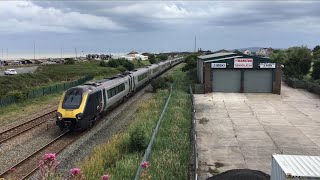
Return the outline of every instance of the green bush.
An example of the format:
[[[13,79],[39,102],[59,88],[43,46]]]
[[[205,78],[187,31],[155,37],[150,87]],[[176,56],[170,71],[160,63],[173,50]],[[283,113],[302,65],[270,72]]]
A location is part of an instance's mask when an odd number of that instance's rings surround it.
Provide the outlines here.
[[[65,64],[70,65],[71,64],[75,64],[75,60],[72,58],[66,58],[65,61],[64,65]]]
[[[159,89],[164,89],[169,87],[169,83],[167,82],[165,78],[161,77],[154,79],[151,81],[151,86],[153,87],[153,91],[155,92]]]
[[[197,67],[197,54],[190,54],[192,55],[188,55],[185,59],[185,61],[186,65],[182,68],[182,71],[186,72],[187,71],[188,71]]]
[[[107,65],[110,67],[116,68],[120,65],[120,61],[116,59],[111,59],[109,60]]]
[[[312,78],[315,80],[316,80],[320,79],[320,61],[315,61],[317,62],[314,62],[313,66],[313,70],[311,74]]]
[[[127,71],[127,69],[125,68],[126,67],[120,66],[116,69],[121,72],[122,72],[122,73]]]
[[[102,60],[103,61],[100,61],[99,65],[103,67],[107,67],[107,63],[106,62]]]
[[[6,95],[10,96],[15,97],[19,103],[20,102],[23,101],[27,99],[27,94],[22,92],[18,90],[15,90],[11,91]]]
[[[127,60],[125,63],[124,65],[123,63],[123,67],[124,67],[129,71],[135,70],[134,69],[134,64],[131,62]]]
[[[157,59],[153,56],[153,58],[149,58],[149,62],[152,64],[153,64],[157,63]]]
[[[136,127],[131,133],[130,131],[129,146],[130,151],[135,152],[140,152],[145,150],[147,146],[147,141],[146,134],[143,128],[139,127]]]
[[[156,56],[162,61],[164,61],[168,59],[168,55],[164,54],[160,54]]]

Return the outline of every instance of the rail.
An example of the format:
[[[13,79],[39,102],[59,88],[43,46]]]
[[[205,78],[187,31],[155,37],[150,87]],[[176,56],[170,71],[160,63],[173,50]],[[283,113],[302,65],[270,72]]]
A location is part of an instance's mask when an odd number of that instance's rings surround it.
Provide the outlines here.
[[[8,140],[25,132],[29,130],[46,122],[48,117],[52,116],[56,111],[56,109],[45,114],[35,118],[29,121],[23,123],[11,128],[4,131],[0,133],[0,144],[1,144]]]
[[[9,175],[11,170],[14,169],[16,170],[15,175],[19,175],[23,178],[17,178],[20,179],[25,179],[28,177],[40,167],[38,166],[30,171],[26,173],[25,174],[24,168],[20,168],[19,170],[19,166],[23,166],[24,163],[26,163],[35,156],[40,153],[44,150],[49,147],[56,142],[62,138],[70,132],[68,131],[65,132],[54,139],[42,147],[20,161],[9,168],[4,172],[1,175],[0,173],[0,177],[4,178],[5,177]],[[62,151],[66,146],[64,147],[63,147],[56,152],[54,153],[58,153]],[[20,169],[23,172],[19,172]],[[36,161],[39,162],[39,161],[40,160]],[[27,167],[30,168],[30,166]]]

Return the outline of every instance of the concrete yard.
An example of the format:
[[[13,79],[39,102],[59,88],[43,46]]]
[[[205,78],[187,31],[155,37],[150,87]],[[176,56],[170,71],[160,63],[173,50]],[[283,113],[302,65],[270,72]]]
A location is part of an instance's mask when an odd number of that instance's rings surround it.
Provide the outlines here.
[[[293,89],[283,84],[282,87],[281,95],[261,93],[221,93],[195,94],[195,111],[198,150],[199,164],[202,171],[200,177],[204,178],[210,176],[207,172],[210,167],[213,171],[216,167],[220,173],[227,170],[239,168],[246,168],[258,170],[271,174],[271,154],[278,153],[300,155],[320,155],[320,100],[319,96],[300,89]]]

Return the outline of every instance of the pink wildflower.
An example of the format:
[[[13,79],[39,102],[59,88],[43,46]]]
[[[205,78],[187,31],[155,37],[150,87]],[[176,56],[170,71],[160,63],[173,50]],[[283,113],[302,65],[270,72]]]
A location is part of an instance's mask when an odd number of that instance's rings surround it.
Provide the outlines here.
[[[144,169],[148,168],[150,165],[148,161],[145,161],[139,165]]]
[[[44,161],[55,161],[56,159],[56,154],[52,153],[48,153],[43,156]]]
[[[9,170],[9,173],[15,173],[16,169],[14,168],[13,168]]]
[[[110,176],[108,175],[103,175],[102,177],[101,175],[101,180],[109,180]]]
[[[78,168],[72,168],[74,169],[70,169],[70,171],[69,171],[72,176],[76,176],[80,174],[81,172],[82,171]]]

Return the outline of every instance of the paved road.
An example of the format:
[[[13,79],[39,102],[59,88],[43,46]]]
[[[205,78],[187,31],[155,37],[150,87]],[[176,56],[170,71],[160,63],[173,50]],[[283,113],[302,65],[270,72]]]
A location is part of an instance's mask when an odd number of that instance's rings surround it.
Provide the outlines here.
[[[16,70],[18,74],[31,73],[32,73],[36,70],[38,66],[29,66],[31,67],[26,67],[12,68],[7,68],[10,69],[14,69]],[[0,76],[4,76],[4,71],[0,71]]]
[[[197,125],[198,145],[199,161],[203,162],[202,168],[205,172],[201,179],[211,175],[205,174],[209,167],[214,170],[216,162],[222,163],[223,166],[218,168],[220,172],[237,168],[244,168],[255,169],[271,174],[271,155],[275,153],[291,154],[296,155],[320,155],[320,99],[318,95],[315,95],[304,90],[295,89],[282,85],[282,95],[250,93],[252,94],[228,93],[214,93],[202,95],[195,95],[195,102]]]

